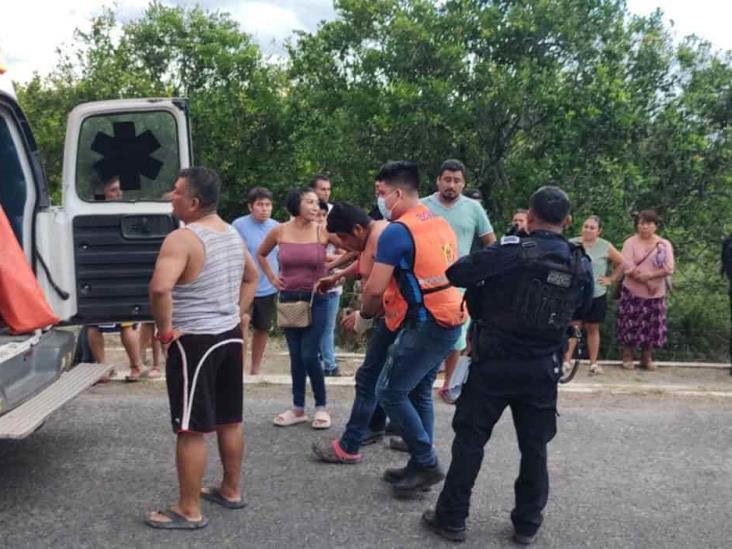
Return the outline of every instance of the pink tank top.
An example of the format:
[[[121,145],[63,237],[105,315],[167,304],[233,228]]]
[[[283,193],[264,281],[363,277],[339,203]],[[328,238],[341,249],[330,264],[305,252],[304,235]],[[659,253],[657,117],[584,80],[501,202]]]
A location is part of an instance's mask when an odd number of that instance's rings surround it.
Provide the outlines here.
[[[326,252],[325,246],[319,243],[296,243],[280,242],[279,250],[280,278],[285,287],[285,291],[312,291],[315,282],[326,274],[325,263]]]

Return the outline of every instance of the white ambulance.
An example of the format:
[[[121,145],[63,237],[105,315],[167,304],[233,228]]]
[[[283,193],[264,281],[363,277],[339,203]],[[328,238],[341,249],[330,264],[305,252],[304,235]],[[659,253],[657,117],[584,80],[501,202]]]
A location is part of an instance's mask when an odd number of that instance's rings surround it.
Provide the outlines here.
[[[18,103],[7,73],[0,75],[0,203],[50,305],[63,325],[84,325],[122,321],[150,320],[147,287],[163,237],[177,226],[164,195],[171,190],[178,170],[190,166],[192,158],[186,99],[137,99],[104,101],[79,105],[69,114],[64,148],[61,205],[51,204],[48,188],[30,125]],[[49,414],[96,382],[110,367],[102,364],[81,364],[71,368],[75,342],[72,332],[51,327],[25,334],[13,334],[0,322],[0,438],[23,438],[36,430]],[[123,191],[111,200],[105,196],[105,185],[115,178]]]

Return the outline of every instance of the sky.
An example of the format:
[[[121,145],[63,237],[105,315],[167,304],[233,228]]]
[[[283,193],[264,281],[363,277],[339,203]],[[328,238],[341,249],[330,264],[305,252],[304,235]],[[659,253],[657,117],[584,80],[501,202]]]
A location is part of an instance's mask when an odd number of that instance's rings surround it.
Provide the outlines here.
[[[97,0],[25,0],[16,1],[4,0],[0,20],[0,49],[11,78],[18,81],[27,81],[35,70],[43,75],[52,69],[56,60],[56,47],[71,43],[74,28],[88,26],[89,17],[99,13],[104,2]],[[277,55],[283,53],[282,44],[295,30],[315,31],[320,21],[333,19],[336,15],[330,0],[164,0],[163,4],[191,6],[197,4],[207,9],[229,12],[245,31],[253,35],[266,55]],[[696,34],[709,41],[718,49],[732,50],[732,33],[728,29],[732,16],[732,0],[626,0],[631,13],[647,15],[660,6],[669,21],[673,21],[673,28],[677,39],[689,34]],[[120,21],[138,17],[148,4],[148,0],[116,0],[117,14]]]

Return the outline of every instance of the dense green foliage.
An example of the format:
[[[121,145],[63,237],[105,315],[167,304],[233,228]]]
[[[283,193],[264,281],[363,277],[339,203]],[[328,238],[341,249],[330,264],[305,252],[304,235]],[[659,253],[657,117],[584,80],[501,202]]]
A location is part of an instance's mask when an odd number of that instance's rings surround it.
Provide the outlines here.
[[[53,189],[59,193],[65,115],[74,105],[87,100],[157,95],[190,97],[196,162],[219,169],[225,183],[223,210],[228,217],[242,212],[245,193],[254,184],[268,185],[280,199],[287,188],[304,183],[314,171],[332,173],[336,198],[369,205],[373,198],[373,175],[384,160],[410,157],[424,168],[426,194],[443,158],[460,157],[469,168],[468,185],[482,189],[491,218],[499,231],[537,186],[554,181],[573,196],[577,220],[592,212],[605,219],[605,236],[619,246],[633,230],[630,211],[655,207],[665,220],[660,232],[675,244],[679,268],[668,314],[671,333],[668,357],[724,358],[726,350],[728,308],[723,280],[717,276],[719,241],[730,227],[732,163],[732,60],[693,36],[674,46],[660,12],[646,18],[631,16],[622,0],[338,0],[338,19],[321,24],[316,32],[294,35],[283,63],[267,63],[252,40],[228,15],[152,4],[142,18],[118,26],[111,11],[95,19],[89,33],[78,32],[70,49],[60,50],[57,69],[18,87],[19,98],[34,127]]]

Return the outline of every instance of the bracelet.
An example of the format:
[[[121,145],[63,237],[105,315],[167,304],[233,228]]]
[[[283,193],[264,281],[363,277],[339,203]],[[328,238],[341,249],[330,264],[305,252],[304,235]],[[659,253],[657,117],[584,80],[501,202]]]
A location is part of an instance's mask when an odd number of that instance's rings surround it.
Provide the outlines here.
[[[165,345],[166,345],[172,342],[175,336],[175,332],[171,330],[171,331],[165,334],[161,334],[159,333],[154,336],[154,339]]]

